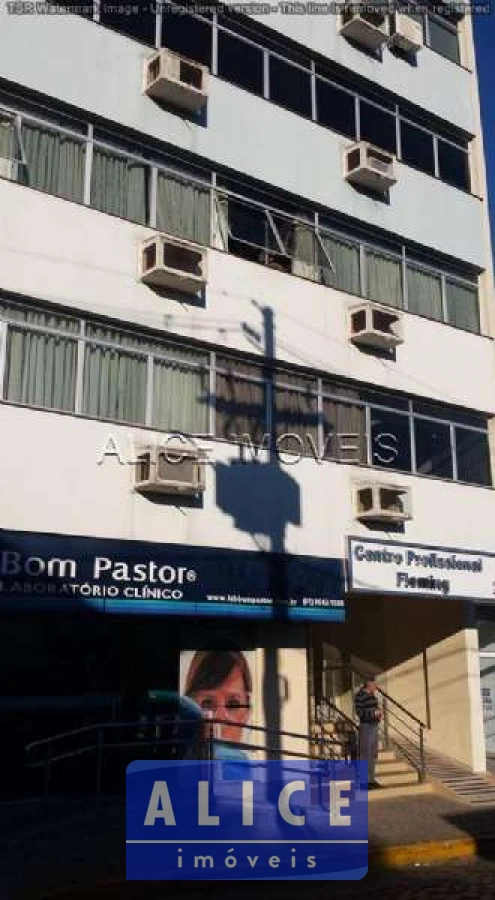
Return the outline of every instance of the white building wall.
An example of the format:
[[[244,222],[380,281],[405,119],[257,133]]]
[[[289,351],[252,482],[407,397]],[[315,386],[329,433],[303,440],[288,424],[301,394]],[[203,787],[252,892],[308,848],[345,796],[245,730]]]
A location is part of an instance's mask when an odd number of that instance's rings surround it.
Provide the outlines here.
[[[479,267],[484,268],[481,200],[409,167],[398,163],[398,183],[392,188],[390,205],[356,192],[342,177],[342,153],[351,142],[331,131],[212,76],[210,84],[206,124],[199,124],[163,109],[142,93],[143,63],[151,51],[142,44],[74,16],[28,17],[8,16],[3,12],[2,54],[1,73],[4,78],[170,144],[327,207]],[[471,101],[469,81],[455,97],[459,108]],[[435,97],[451,91],[431,91]],[[450,63],[455,81],[457,67]],[[32,44],[36,52],[27,51]]]
[[[248,353],[263,354],[262,317],[259,305],[273,310],[276,356],[284,361],[375,384],[489,412],[495,409],[494,381],[495,363],[492,340],[413,315],[405,315],[405,342],[397,348],[396,361],[387,361],[362,352],[348,341],[346,310],[360,299],[214,250],[208,250],[208,282],[204,306],[160,295],[137,280],[137,249],[139,240],[152,234],[152,230],[7,182],[0,182],[0,196],[3,214],[0,220],[0,243],[1,287],[5,290],[163,330]],[[459,366],[459,359],[470,358],[469,367]],[[261,343],[253,342],[252,333],[260,333]]]

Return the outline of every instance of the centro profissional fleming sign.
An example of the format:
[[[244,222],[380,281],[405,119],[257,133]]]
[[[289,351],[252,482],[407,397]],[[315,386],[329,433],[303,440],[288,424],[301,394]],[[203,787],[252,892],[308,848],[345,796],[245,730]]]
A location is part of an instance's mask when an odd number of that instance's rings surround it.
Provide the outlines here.
[[[391,542],[348,537],[348,587],[351,592],[372,593],[413,594],[426,596],[462,598],[495,603],[495,554],[481,553],[450,548]]]
[[[242,551],[171,544],[10,531],[0,530],[0,608],[12,610],[29,609],[74,609],[88,607],[103,612],[227,616],[270,618],[276,614],[293,620],[318,619],[342,621],[345,614],[343,595],[343,560]],[[285,600],[279,596],[285,589]]]

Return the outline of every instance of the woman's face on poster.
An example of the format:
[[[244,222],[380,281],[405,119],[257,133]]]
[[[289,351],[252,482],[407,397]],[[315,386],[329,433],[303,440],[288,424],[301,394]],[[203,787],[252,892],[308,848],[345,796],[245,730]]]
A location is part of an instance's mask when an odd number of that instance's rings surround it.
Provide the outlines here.
[[[242,730],[248,720],[250,712],[250,697],[246,691],[242,672],[239,666],[235,666],[226,678],[218,687],[207,690],[198,690],[192,697],[205,712],[210,712],[215,719],[223,720],[225,724],[219,725],[220,737],[225,741],[240,742],[242,738]]]

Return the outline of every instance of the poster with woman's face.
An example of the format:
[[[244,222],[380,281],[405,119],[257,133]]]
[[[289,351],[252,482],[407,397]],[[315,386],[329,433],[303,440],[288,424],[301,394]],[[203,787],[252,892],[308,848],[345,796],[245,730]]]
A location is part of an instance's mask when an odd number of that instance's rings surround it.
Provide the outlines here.
[[[180,669],[180,693],[191,698],[201,707],[205,714],[219,721],[217,728],[217,735],[220,740],[236,744],[248,741],[246,730],[252,721],[253,713],[253,695],[255,688],[254,651],[204,649],[182,651]]]

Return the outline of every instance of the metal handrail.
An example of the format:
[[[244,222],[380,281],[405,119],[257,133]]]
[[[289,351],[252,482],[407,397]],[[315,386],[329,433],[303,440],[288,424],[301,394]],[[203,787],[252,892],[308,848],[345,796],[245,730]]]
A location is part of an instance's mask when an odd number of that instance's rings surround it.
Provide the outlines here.
[[[174,717],[169,719],[156,717],[145,721],[119,722],[112,721],[93,724],[36,740],[25,746],[27,768],[35,769],[44,768],[44,792],[46,797],[50,794],[52,781],[52,768],[54,764],[92,752],[96,753],[95,768],[95,796],[102,794],[103,756],[110,751],[135,749],[137,759],[141,749],[154,748],[155,754],[159,748],[182,747],[190,759],[194,753],[200,758],[215,759],[215,746],[219,745],[254,751],[276,756],[283,753],[283,757],[315,759],[324,747],[331,748],[336,747],[340,748],[339,758],[344,758],[345,740],[327,738],[323,740],[317,736],[253,725],[250,729],[264,735],[268,739],[258,744],[225,740],[215,735],[215,726],[232,723],[227,720],[208,718],[180,720]],[[129,729],[142,733],[148,730],[168,727],[178,729],[178,734],[166,738],[145,736],[132,740],[105,740],[106,735],[118,735],[116,729]],[[282,749],[279,741],[282,736],[302,741],[309,745],[310,751]],[[84,736],[85,745],[71,748],[65,751],[57,746],[65,740]],[[180,733],[181,725],[193,730],[191,734]],[[93,739],[87,740],[89,734],[93,734]],[[274,735],[278,740],[271,740]]]

